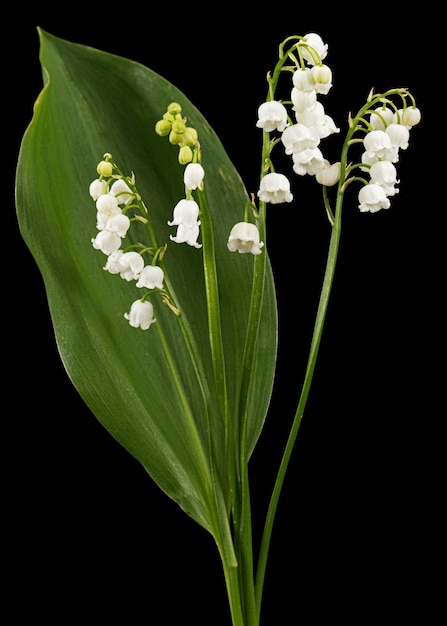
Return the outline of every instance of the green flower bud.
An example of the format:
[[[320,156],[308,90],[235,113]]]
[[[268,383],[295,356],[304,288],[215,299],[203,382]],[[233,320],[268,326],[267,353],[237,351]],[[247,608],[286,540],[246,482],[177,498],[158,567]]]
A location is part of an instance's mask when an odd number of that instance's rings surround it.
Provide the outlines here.
[[[102,160],[98,165],[97,168],[97,173],[101,176],[107,176],[105,177],[111,176],[113,169],[113,165],[111,162]]]
[[[179,144],[182,140],[182,135],[171,131],[169,135],[169,139],[170,143],[174,145]]]
[[[178,159],[180,164],[185,165],[191,162],[193,158],[193,153],[190,147],[188,146],[182,146],[179,151]]]
[[[168,136],[171,131],[171,127],[172,127],[171,123],[167,120],[166,119],[162,119],[157,122],[155,126],[155,132],[160,136]]]
[[[171,114],[167,112],[163,114],[163,119],[167,120],[172,123],[175,119],[174,115]]]
[[[180,113],[182,109],[181,105],[179,103],[173,102],[168,105],[167,112],[173,115],[176,115]]]
[[[182,119],[181,118],[175,120],[172,125],[172,131],[177,134],[181,134],[185,131],[186,127],[186,125]]]
[[[198,140],[198,135],[197,130],[191,127],[187,127],[184,132],[183,135],[183,141],[188,145],[192,146],[197,144]]]

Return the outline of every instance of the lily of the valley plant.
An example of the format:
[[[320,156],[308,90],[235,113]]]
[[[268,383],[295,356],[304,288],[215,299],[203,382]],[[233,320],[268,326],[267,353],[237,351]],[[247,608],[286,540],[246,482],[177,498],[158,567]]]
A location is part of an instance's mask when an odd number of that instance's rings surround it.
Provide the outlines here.
[[[336,265],[345,194],[361,213],[388,210],[399,187],[399,161],[422,114],[406,87],[369,95],[358,113],[346,115],[346,131],[328,114],[325,101],[332,85],[332,70],[326,63],[328,45],[317,33],[288,37],[279,45],[279,58],[267,78],[265,102],[259,103],[256,125],[260,132],[259,187],[249,195],[216,135],[194,105],[168,81],[141,65],[107,53],[64,41],[40,30],[44,85],[22,143],[17,171],[17,210],[21,232],[42,272],[61,359],[76,388],[101,424],[144,466],[157,485],[213,537],[222,563],[233,626],[259,626],[268,552],[278,500],[308,398]],[[267,243],[266,214],[278,211],[275,205],[294,202],[291,180],[310,176],[321,189],[321,206],[327,217],[329,246],[326,269],[301,393],[268,508],[261,543],[253,546],[248,463],[268,412],[275,371],[277,348],[276,299]],[[339,134],[340,158],[331,164],[324,156],[325,138]],[[283,154],[290,156],[290,170],[277,169],[276,162],[286,163]]]

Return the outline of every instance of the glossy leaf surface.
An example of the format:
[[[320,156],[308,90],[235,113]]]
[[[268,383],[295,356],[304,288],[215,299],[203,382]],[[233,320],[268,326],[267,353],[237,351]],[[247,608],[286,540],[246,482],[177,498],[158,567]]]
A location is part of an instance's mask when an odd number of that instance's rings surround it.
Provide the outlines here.
[[[223,340],[231,414],[238,429],[238,399],[243,351],[250,303],[253,256],[229,252],[226,243],[232,225],[241,220],[248,193],[216,134],[187,97],[161,76],[135,62],[85,46],[68,42],[40,30],[44,85],[22,143],[17,172],[17,210],[21,233],[42,272],[60,356],[73,384],[98,420],[132,455],[140,461],[159,486],[199,523],[214,533],[217,525],[216,502],[228,503],[229,492],[225,455],[225,435],[216,395],[209,341],[201,249],[170,242],[172,209],[184,195],[182,168],[177,161],[177,149],[153,130],[171,100],[179,102],[191,125],[198,130],[206,179],[206,192],[214,230]],[[96,175],[96,165],[107,151],[125,174],[135,173],[136,185],[146,205],[159,243],[169,243],[164,262],[183,314],[193,332],[203,377],[199,380],[177,318],[159,298],[153,299],[157,321],[148,331],[132,328],[123,317],[141,293],[134,284],[104,271],[105,255],[92,247],[91,240],[96,234],[96,210],[87,188]],[[264,300],[249,402],[248,438],[250,451],[256,443],[268,408],[274,374],[277,333],[276,304],[271,267],[267,264]],[[76,419],[61,399],[60,420]]]

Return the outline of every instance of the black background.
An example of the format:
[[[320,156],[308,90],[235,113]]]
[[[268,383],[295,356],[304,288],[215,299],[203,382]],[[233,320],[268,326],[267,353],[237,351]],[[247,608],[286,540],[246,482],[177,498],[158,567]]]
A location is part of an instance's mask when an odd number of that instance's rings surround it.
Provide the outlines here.
[[[141,62],[170,80],[196,104],[219,135],[249,191],[257,190],[261,133],[255,126],[257,106],[266,98],[265,74],[276,62],[278,44],[289,35],[317,31],[330,46],[326,62],[333,69],[334,87],[323,102],[344,134],[348,112],[359,109],[371,88],[410,87],[424,119],[411,133],[410,146],[397,165],[401,185],[390,209],[374,215],[358,213],[356,192],[347,193],[339,263],[312,391],[283,491],[273,535],[265,589],[263,626],[333,624],[404,623],[410,615],[418,623],[427,625],[439,594],[437,570],[442,548],[439,518],[444,490],[441,475],[444,366],[442,329],[444,290],[442,233],[445,209],[438,125],[430,68],[436,65],[437,47],[428,29],[429,11],[403,27],[399,17],[372,5],[350,16],[282,5],[243,16],[227,4],[204,13],[196,6],[140,10],[134,6],[28,10],[8,23],[9,41],[4,47],[4,99],[8,113],[3,146],[6,151],[8,233],[3,232],[5,292],[3,303],[3,326],[7,376],[4,388],[4,495],[6,599],[12,600],[8,624],[28,623],[171,624],[230,626],[221,566],[212,539],[157,488],[139,464],[100,426],[77,395],[59,361],[41,277],[19,233],[14,210],[14,174],[21,138],[31,119],[34,102],[42,86],[37,26],[69,41],[85,44]],[[296,404],[321,282],[329,233],[316,181],[294,178],[295,205],[274,207],[269,216],[269,248],[278,290],[280,337],[277,380],[266,425],[250,464],[256,539]],[[340,136],[326,140],[328,158],[335,158]]]

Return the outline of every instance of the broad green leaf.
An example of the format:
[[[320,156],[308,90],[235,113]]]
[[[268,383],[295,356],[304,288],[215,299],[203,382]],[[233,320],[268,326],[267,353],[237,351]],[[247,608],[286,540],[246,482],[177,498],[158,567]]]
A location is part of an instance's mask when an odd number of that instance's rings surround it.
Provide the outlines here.
[[[24,136],[17,169],[17,211],[21,233],[42,273],[61,359],[76,389],[102,425],[143,465],[158,485],[201,525],[216,534],[218,507],[228,502],[229,489],[225,459],[225,435],[216,395],[208,332],[202,258],[202,251],[169,241],[173,206],[184,196],[183,169],[177,161],[177,149],[153,130],[171,100],[180,102],[191,126],[198,130],[206,176],[206,191],[214,228],[223,339],[231,411],[236,422],[242,358],[250,302],[253,256],[229,252],[226,243],[232,225],[241,220],[248,193],[221,143],[201,113],[174,85],[141,64],[88,47],[71,43],[39,30],[44,87],[35,105],[33,118]],[[96,165],[108,151],[125,174],[135,173],[137,187],[148,209],[159,243],[169,243],[165,259],[168,274],[185,317],[194,334],[202,373],[198,377],[177,318],[159,298],[153,298],[157,322],[147,331],[132,328],[123,316],[141,293],[134,284],[102,270],[107,258],[90,244],[96,233],[96,210],[87,188],[96,175]],[[249,448],[252,452],[267,413],[274,376],[277,333],[276,304],[272,273],[268,262],[261,322],[249,401]],[[68,407],[61,409],[61,419],[75,419]]]

